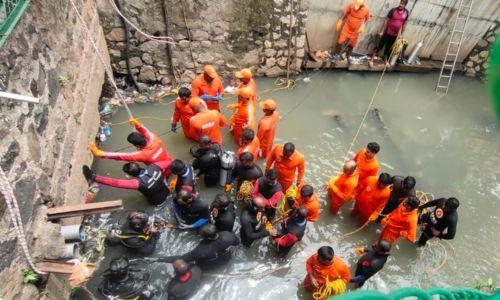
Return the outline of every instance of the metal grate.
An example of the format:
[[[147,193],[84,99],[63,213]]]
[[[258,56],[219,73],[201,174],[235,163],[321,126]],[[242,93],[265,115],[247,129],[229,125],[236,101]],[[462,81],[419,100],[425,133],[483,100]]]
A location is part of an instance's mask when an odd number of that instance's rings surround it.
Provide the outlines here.
[[[19,20],[21,16],[29,5],[30,0],[0,0],[0,46],[2,46],[8,36]]]

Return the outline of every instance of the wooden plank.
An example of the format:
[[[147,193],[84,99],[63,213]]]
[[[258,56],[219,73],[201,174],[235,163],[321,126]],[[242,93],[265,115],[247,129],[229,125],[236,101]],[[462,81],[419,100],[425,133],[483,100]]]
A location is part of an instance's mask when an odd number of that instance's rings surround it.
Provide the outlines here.
[[[49,220],[86,215],[90,214],[94,214],[119,210],[123,209],[123,204],[122,200],[117,200],[113,201],[109,201],[93,203],[74,205],[62,206],[48,209],[47,215]]]
[[[49,273],[66,274],[70,274],[72,273],[75,266],[75,265],[60,261],[45,260],[35,264],[37,268],[38,269],[43,272]],[[92,273],[96,268],[95,264],[89,263],[88,262],[87,266]]]

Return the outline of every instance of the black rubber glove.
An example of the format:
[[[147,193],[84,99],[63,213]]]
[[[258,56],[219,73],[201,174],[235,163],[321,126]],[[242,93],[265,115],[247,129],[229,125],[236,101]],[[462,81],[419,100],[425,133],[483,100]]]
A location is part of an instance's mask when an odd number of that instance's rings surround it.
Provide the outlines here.
[[[89,184],[95,181],[96,175],[87,165],[83,165],[82,170],[84,176],[89,183]]]

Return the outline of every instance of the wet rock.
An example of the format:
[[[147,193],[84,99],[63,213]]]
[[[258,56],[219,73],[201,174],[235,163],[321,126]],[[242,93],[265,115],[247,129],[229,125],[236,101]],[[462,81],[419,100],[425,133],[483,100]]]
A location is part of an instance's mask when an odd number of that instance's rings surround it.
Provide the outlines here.
[[[469,60],[470,58],[470,62],[471,60],[473,63],[477,63],[479,61],[479,57],[476,53],[476,55],[470,56]]]
[[[483,50],[485,51],[482,51],[479,53],[479,57],[483,58],[487,58],[489,53],[487,50]]]
[[[41,155],[40,143],[34,127],[31,123],[28,130],[28,149],[30,154],[30,158],[37,163],[40,161]]]
[[[183,83],[189,83],[193,81],[195,79],[196,75],[195,73],[189,70],[186,70],[181,76],[180,81]]]
[[[57,70],[53,69],[52,69],[48,71],[48,76],[47,80],[49,93],[49,103],[51,107],[54,107],[60,92],[61,88],[59,81]]]
[[[210,48],[212,44],[210,41],[202,41],[201,44],[202,47],[206,48]]]
[[[169,78],[171,77],[165,76],[160,79],[162,80],[160,80],[163,85],[167,85],[171,83],[173,81]]]
[[[160,47],[161,47],[161,43],[154,41],[148,40],[150,41],[148,41],[144,43],[139,46],[139,50],[143,52],[153,52],[156,50]]]
[[[114,49],[109,49],[108,52],[109,53],[111,58],[114,59],[120,59],[121,57],[121,51]]]
[[[265,66],[266,68],[270,68],[274,66],[275,66],[276,62],[276,59],[272,57],[267,59],[266,58],[266,62]]]
[[[35,113],[35,122],[37,125],[36,132],[41,135],[45,130],[47,126],[49,118],[49,116],[48,107],[45,105],[42,110]]]
[[[118,27],[111,29],[111,30],[107,35],[106,33],[106,38],[108,41],[117,42],[121,42],[125,41],[125,33],[124,29],[120,27]]]
[[[472,61],[467,61],[465,64],[466,68],[467,66],[469,68],[474,66],[472,65],[474,65]]]
[[[276,50],[272,49],[266,49],[264,52],[265,56],[267,57],[271,57],[275,56],[276,52]]]
[[[192,39],[196,41],[200,41],[209,39],[210,36],[209,33],[201,30],[193,30],[191,33]]]
[[[133,68],[137,68],[142,66],[143,64],[142,60],[140,59],[142,58],[136,57],[132,57],[129,59],[130,67]]]
[[[1,165],[3,171],[5,172],[9,172],[10,171],[15,160],[18,156],[20,152],[20,147],[19,143],[15,140],[10,143],[10,144],[6,152],[0,161],[0,167]]]
[[[488,41],[483,39],[482,39],[478,42],[477,46],[481,47],[485,47],[489,45]]]
[[[275,66],[265,71],[265,76],[270,77],[276,77],[281,75],[285,73],[284,72],[280,67]]]
[[[260,62],[259,55],[259,51],[256,49],[249,52],[244,55],[243,60],[247,65],[258,65]]]
[[[481,71],[481,65],[480,67],[479,65],[475,67],[474,70],[477,72]]]
[[[305,55],[305,50],[303,47],[302,49],[298,49],[296,53],[297,57],[300,58],[304,57]]]
[[[146,64],[151,65],[153,64],[153,60],[150,54],[148,53],[144,53],[142,57],[142,61]]]
[[[214,57],[208,53],[206,52],[202,53],[198,56],[198,62],[203,63],[201,64],[213,63],[214,59]]]
[[[271,48],[272,46],[272,45],[271,41],[267,40],[265,40],[264,43],[264,47],[267,48]]]

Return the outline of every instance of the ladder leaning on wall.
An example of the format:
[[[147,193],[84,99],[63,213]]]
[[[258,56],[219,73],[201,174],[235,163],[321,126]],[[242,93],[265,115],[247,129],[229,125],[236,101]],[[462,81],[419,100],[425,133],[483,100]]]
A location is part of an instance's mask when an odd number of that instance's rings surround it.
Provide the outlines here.
[[[473,4],[473,0],[457,0],[459,4],[453,28],[451,32],[450,39],[442,65],[438,81],[435,92],[447,94],[455,69],[462,42]]]

